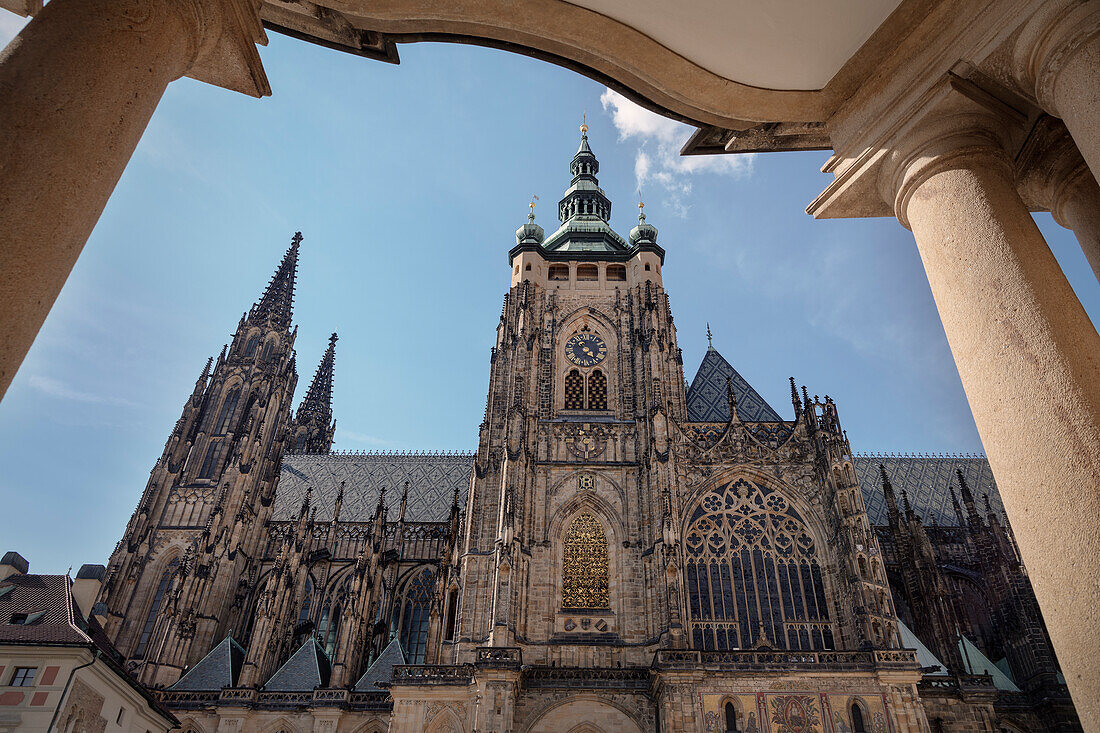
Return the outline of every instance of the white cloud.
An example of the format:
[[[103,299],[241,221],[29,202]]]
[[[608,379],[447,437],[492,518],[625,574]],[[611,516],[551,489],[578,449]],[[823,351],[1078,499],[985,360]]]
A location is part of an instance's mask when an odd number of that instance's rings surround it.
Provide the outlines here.
[[[686,198],[692,191],[692,176],[703,173],[738,176],[749,175],[753,164],[753,155],[680,156],[679,150],[694,131],[690,126],[668,119],[641,107],[608,88],[601,96],[601,102],[605,111],[609,113],[618,132],[620,141],[633,140],[638,143],[634,165],[637,189],[641,192],[649,183],[655,183],[667,190],[671,206],[683,217],[687,211]]]
[[[31,375],[28,380],[28,386],[50,397],[63,400],[91,404],[107,404],[131,407],[137,407],[136,403],[119,397],[110,396],[77,390],[59,380],[39,375]]]
[[[337,429],[337,438],[346,439],[352,442],[382,447],[392,447],[396,444],[390,441],[370,435],[344,429]]]

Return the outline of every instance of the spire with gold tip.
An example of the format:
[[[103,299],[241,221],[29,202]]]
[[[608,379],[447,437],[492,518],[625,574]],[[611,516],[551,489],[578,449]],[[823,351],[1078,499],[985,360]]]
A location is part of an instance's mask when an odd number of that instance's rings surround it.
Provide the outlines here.
[[[639,202],[638,205],[639,212],[638,223],[630,232],[630,241],[632,245],[637,246],[644,244],[656,244],[658,231],[656,227],[646,222],[646,216],[644,210],[645,202]]]
[[[535,223],[535,203],[538,199],[538,196],[533,196],[529,206],[528,222],[516,230],[516,240],[518,245],[532,244],[537,245],[541,244],[544,240],[545,234],[543,228]]]

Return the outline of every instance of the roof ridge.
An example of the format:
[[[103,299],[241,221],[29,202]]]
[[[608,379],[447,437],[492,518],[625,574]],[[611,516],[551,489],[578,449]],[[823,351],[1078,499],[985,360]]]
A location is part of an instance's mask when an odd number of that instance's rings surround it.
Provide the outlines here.
[[[454,457],[466,458],[475,456],[477,451],[413,451],[391,450],[333,450],[325,454],[313,454],[308,457],[315,458],[367,457],[394,457],[427,458]],[[291,454],[295,455],[309,455],[307,454]]]
[[[963,459],[977,459],[988,460],[987,456],[982,452],[972,453],[968,452],[962,453],[920,452],[886,452],[864,451],[855,451],[853,456],[861,458],[909,458],[932,459],[960,460]]]

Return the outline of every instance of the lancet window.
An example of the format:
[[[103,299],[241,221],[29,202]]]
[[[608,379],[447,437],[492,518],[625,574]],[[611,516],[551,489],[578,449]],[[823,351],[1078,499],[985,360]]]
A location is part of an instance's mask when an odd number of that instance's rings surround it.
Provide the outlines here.
[[[584,410],[584,378],[578,370],[573,369],[566,375],[564,388],[565,394],[564,408],[568,410]]]
[[[425,570],[414,577],[407,587],[401,614],[400,631],[401,644],[406,657],[410,664],[420,664],[424,662],[426,652],[432,590],[435,582],[435,574],[429,570]]]
[[[213,439],[209,444],[199,473],[198,478],[213,478],[219,460],[221,448],[221,442]]]
[[[331,606],[323,608],[318,625],[318,634],[319,640],[330,660],[334,656],[342,612],[342,608],[338,602]]]
[[[563,550],[562,605],[565,610],[604,609],[609,607],[608,543],[601,523],[590,512],[584,512],[573,520],[565,536]]]
[[[588,410],[607,410],[607,380],[603,372],[597,369],[590,374],[588,378]]]
[[[740,479],[706,493],[693,513],[685,536],[686,560],[685,574],[694,648],[703,650],[749,648],[762,639],[772,647],[801,650],[833,649],[834,641],[825,595],[817,543],[803,519],[787,499],[777,491]]]
[[[143,657],[153,630],[159,610],[162,604],[164,595],[172,578],[180,566],[178,559],[173,559],[166,567],[159,582],[145,619],[135,652],[134,657]]]
[[[241,388],[238,386],[231,389],[226,396],[223,402],[215,427],[214,435],[223,435],[227,433],[234,413],[240,398]]]

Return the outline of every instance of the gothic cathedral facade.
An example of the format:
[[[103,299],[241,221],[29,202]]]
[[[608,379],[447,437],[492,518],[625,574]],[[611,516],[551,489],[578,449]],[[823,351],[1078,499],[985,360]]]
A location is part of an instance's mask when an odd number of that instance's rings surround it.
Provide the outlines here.
[[[139,680],[154,689],[190,731],[378,733],[382,731],[634,733],[664,731],[783,733],[1076,730],[1076,720],[1009,529],[989,505],[983,518],[962,472],[956,474],[968,511],[950,536],[924,524],[904,491],[900,510],[884,463],[869,488],[863,459],[852,453],[835,404],[790,385],[793,419],[782,419],[712,347],[690,389],[662,276],[665,254],[644,214],[625,239],[610,227],[611,202],[597,183],[599,165],[583,128],[555,232],[547,236],[531,214],[509,254],[512,280],[497,329],[484,419],[473,454],[333,454],[334,334],[298,411],[290,410],[295,384],[293,290],[301,238],[297,235],[265,293],[241,319],[231,344],[203,370],[110,562],[97,615]],[[969,561],[980,601],[965,602],[950,578]],[[869,490],[884,496],[890,525],[873,525],[866,505]],[[1003,653],[1008,667],[995,669],[978,647]]]

